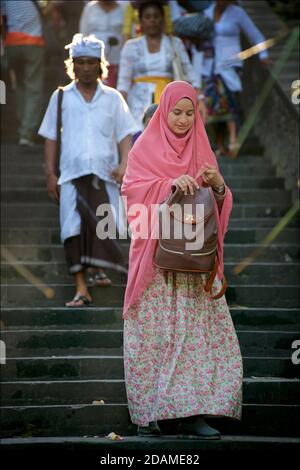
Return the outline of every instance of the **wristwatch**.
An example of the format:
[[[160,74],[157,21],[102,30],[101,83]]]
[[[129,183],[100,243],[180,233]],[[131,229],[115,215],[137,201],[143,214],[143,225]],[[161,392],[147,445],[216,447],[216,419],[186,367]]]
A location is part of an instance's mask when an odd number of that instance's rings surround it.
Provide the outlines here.
[[[225,189],[225,185],[223,184],[217,187],[214,187],[213,190],[214,191],[218,194],[224,194]]]

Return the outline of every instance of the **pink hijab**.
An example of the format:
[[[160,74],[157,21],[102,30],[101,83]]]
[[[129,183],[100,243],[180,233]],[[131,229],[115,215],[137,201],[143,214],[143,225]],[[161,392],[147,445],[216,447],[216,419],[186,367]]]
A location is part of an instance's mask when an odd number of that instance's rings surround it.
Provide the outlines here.
[[[121,190],[122,196],[127,196],[126,207],[129,225],[135,222],[136,217],[129,216],[128,211],[133,204],[141,203],[150,208],[152,204],[160,204],[165,200],[170,192],[174,179],[185,173],[195,177],[205,162],[218,168],[216,158],[211,148],[203,123],[198,110],[195,114],[194,124],[184,137],[178,137],[168,128],[167,121],[168,115],[178,101],[183,98],[189,98],[197,110],[197,94],[191,85],[183,81],[176,81],[167,85],[162,93],[159,106],[146,129],[138,139],[129,154],[128,163]],[[129,254],[129,272],[124,304],[123,318],[128,318],[128,309],[136,304],[154,277],[154,270],[153,259],[158,241],[149,237],[145,239],[141,238],[132,239]],[[220,215],[216,203],[215,207],[218,226],[218,254],[220,266],[219,271],[219,277],[222,278],[224,266],[223,261],[223,241],[228,225],[229,218],[232,207],[232,194],[226,185],[226,195]],[[150,209],[147,216],[150,221]],[[201,177],[197,181],[201,185]]]

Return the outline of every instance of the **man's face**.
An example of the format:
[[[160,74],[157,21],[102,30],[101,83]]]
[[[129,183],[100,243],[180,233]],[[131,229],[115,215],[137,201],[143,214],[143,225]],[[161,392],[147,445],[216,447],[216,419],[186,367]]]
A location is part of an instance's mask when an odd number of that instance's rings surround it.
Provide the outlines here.
[[[82,83],[87,85],[96,82],[100,75],[100,61],[98,58],[82,56],[74,59],[74,69],[75,77]]]

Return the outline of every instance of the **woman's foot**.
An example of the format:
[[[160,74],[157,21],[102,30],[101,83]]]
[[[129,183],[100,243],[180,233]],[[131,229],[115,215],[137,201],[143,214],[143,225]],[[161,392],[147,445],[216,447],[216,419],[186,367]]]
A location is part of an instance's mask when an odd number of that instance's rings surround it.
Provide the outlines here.
[[[107,286],[112,284],[112,282],[110,278],[108,278],[108,277],[103,270],[99,270],[93,274],[90,278],[90,282],[95,286]]]
[[[161,435],[162,434],[157,422],[158,421],[153,421],[148,423],[150,424],[147,426],[138,426],[137,434],[141,437],[157,437]]]
[[[215,150],[215,154],[216,158],[219,158],[223,156],[226,156],[227,153],[224,147],[218,147],[216,151]]]
[[[89,294],[87,293],[84,295],[79,292],[77,292],[72,300],[66,303],[65,305],[66,307],[77,308],[86,307],[91,306],[92,300]]]
[[[227,155],[231,158],[236,158],[237,155],[240,149],[240,144],[236,141],[237,142],[233,142],[229,143],[228,148],[228,150]]]
[[[193,417],[191,418],[186,418],[182,420],[178,427],[178,431],[180,434],[187,435],[192,434],[190,435],[195,435],[203,439],[211,440],[216,439],[220,439],[221,435],[219,431],[213,428],[207,424],[203,417]]]

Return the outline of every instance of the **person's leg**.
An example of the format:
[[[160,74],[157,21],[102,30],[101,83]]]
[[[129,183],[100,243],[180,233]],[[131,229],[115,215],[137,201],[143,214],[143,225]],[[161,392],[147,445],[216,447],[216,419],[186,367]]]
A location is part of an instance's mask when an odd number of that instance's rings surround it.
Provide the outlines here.
[[[94,286],[107,286],[113,284],[104,271],[105,266],[112,269],[122,267],[123,263],[122,253],[119,246],[114,238],[117,233],[113,216],[111,212],[110,227],[112,238],[106,238],[102,239],[97,233],[97,224],[101,221],[101,217],[92,218],[91,213],[96,213],[100,204],[110,204],[109,196],[104,182],[94,175],[88,175],[73,181],[80,196],[77,201],[77,208],[80,213],[82,220],[82,256],[81,260],[85,265],[90,266],[89,271],[92,274],[90,280]]]
[[[69,268],[69,272],[74,276],[75,286],[75,295],[73,299],[65,304],[68,307],[80,307],[86,305],[91,302],[91,297],[88,290],[85,278],[84,266],[81,263],[81,243],[80,236],[75,236],[67,238],[64,242],[65,254],[67,263]]]
[[[237,129],[236,122],[233,120],[227,122],[227,126],[229,133],[229,144],[236,144],[237,138]]]
[[[80,272],[74,274],[75,285],[76,287],[76,292],[75,296],[72,301],[66,303],[67,308],[68,307],[82,307],[86,305],[91,302],[91,297],[90,295],[86,284],[84,271],[80,271]]]
[[[83,299],[77,301],[74,300],[80,296],[86,297],[87,301],[91,302],[91,297],[88,291],[85,279],[84,272],[86,265],[81,260],[82,251],[81,242],[81,227],[82,221],[76,207],[76,190],[72,182],[65,182],[60,187],[60,202],[59,206],[61,234],[61,240],[64,246],[65,255],[69,273],[74,276],[76,291],[74,299],[65,305],[69,307],[77,307],[81,306],[85,303]]]
[[[229,133],[229,146],[228,144],[229,152],[229,156],[231,157],[235,157],[239,149],[239,145],[237,141],[237,126],[236,121],[232,120],[227,122],[227,126]]]
[[[216,154],[217,156],[221,156],[226,154],[226,151],[225,146],[223,133],[217,131],[216,136],[217,149]]]
[[[218,157],[226,155],[225,135],[224,128],[224,123],[220,122],[217,122],[214,127],[215,127],[215,135],[217,147],[216,154],[217,158]]]
[[[44,71],[44,48],[36,46],[22,46],[22,52],[24,63],[24,69],[22,91],[24,98],[24,107],[20,130],[20,138],[31,140],[33,140],[35,136],[40,123],[43,110]]]
[[[24,111],[24,61],[21,52],[20,46],[9,46],[5,48],[5,53],[7,60],[7,67],[11,77],[13,73],[16,80],[15,86],[16,100],[16,108],[18,120],[18,125],[20,130],[21,123],[23,119]]]
[[[112,284],[112,282],[103,269],[99,268],[89,268],[89,272],[91,275],[90,280],[93,284],[95,286],[107,286]]]

